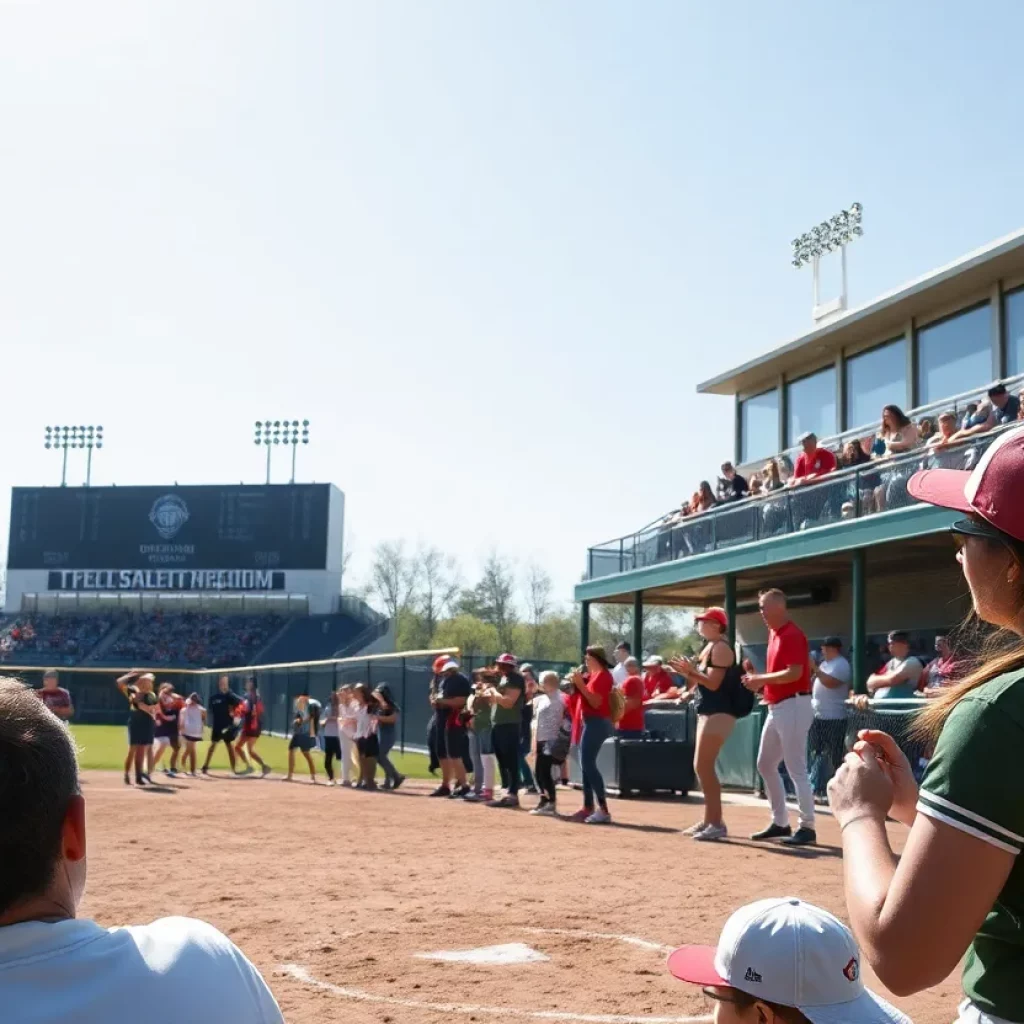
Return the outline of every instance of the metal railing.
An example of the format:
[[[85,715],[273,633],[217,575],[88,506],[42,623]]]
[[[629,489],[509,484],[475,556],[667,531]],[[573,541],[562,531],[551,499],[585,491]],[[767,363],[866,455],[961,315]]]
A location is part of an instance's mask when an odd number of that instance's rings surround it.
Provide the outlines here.
[[[785,487],[769,493],[723,504],[675,522],[663,522],[589,550],[588,579],[594,579],[778,537],[916,504],[907,491],[907,482],[916,471],[926,468],[972,469],[999,431],[995,430],[957,445],[935,449],[920,447],[904,455],[871,462],[829,474],[821,482],[797,487]]]

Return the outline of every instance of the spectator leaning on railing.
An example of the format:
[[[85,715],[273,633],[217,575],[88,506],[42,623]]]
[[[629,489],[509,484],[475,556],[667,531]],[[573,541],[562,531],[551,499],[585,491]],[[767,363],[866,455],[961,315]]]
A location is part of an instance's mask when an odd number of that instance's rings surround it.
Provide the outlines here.
[[[915,695],[923,670],[920,660],[910,654],[909,638],[904,631],[893,631],[888,634],[888,648],[891,657],[881,671],[870,675],[867,681],[868,692],[873,699],[886,699],[909,698]]]
[[[782,489],[784,485],[781,475],[779,463],[774,459],[770,459],[765,464],[762,471],[763,489],[766,493]]]
[[[928,438],[926,444],[928,448],[932,449],[945,446],[952,442],[956,434],[956,416],[954,412],[948,411],[942,413],[938,418],[938,430]]]
[[[750,488],[746,479],[737,472],[731,462],[725,462],[721,467],[722,475],[726,486],[722,498],[727,501],[737,500],[747,496],[750,492]]]
[[[816,435],[812,432],[806,432],[798,439],[803,450],[797,459],[793,475],[788,482],[788,486],[799,486],[816,483],[824,476],[836,470],[837,464],[834,454],[829,450],[818,447]]]

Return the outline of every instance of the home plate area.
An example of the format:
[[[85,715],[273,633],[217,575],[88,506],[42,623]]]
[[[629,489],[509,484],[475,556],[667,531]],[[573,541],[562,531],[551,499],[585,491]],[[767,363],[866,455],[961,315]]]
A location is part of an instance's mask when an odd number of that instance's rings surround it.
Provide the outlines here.
[[[690,1024],[712,1020],[700,995],[667,979],[679,1013],[665,1014],[665,959],[670,947],[641,937],[576,928],[528,926],[498,928],[454,913],[450,918],[452,937],[461,939],[458,947],[412,950],[418,936],[436,941],[439,929],[415,926],[372,933],[346,933],[343,952],[316,967],[299,963],[281,964],[279,974],[334,1003],[333,1012],[324,1005],[326,1019],[335,1019],[389,1021],[449,1019],[455,1016],[471,1020],[505,1019],[589,1022],[593,1024]],[[478,945],[470,944],[500,930],[508,941]],[[373,941],[375,952],[367,952],[367,943]]]

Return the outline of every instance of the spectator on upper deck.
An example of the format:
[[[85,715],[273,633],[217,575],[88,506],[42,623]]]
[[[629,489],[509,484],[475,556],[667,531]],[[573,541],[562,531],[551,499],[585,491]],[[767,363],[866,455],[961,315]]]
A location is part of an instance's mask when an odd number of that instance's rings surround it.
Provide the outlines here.
[[[996,425],[1003,425],[1016,421],[1019,417],[1021,406],[1019,397],[1009,394],[1004,384],[997,382],[991,386],[988,392],[989,399],[993,405]]]
[[[979,402],[969,402],[965,408],[963,416],[961,417],[958,429],[962,429],[968,425],[971,418],[978,412]]]
[[[873,699],[909,698],[914,696],[923,671],[923,666],[917,658],[910,655],[909,637],[905,631],[891,631],[888,636],[888,648],[891,657],[881,671],[873,674],[867,679],[867,689]]]
[[[945,411],[938,418],[938,431],[934,433],[928,438],[926,443],[928,448],[944,447],[951,442],[956,433],[956,414],[951,411]]]
[[[735,500],[745,497],[749,494],[749,486],[747,480],[737,472],[731,462],[726,462],[721,465],[722,476],[726,485],[723,499],[727,501]]]
[[[717,505],[717,501],[708,481],[701,481],[696,497],[695,511],[702,512],[709,510]]]
[[[818,482],[822,477],[836,470],[837,466],[836,458],[830,450],[818,447],[816,435],[812,432],[806,432],[799,439],[802,451],[797,460],[793,475],[788,482],[787,486],[799,486]]]
[[[933,420],[929,417],[923,417],[918,421],[918,425],[919,442],[926,444],[934,434],[935,430]]]
[[[754,497],[760,496],[763,492],[763,485],[761,476],[756,474],[751,477],[749,484],[749,496]]]
[[[780,468],[778,462],[774,459],[770,459],[765,464],[762,471],[763,489],[765,492],[769,492],[781,489],[784,485],[780,472]]]
[[[794,467],[791,459],[784,452],[777,458],[780,476],[785,485],[793,475],[794,471]]]
[[[854,439],[846,441],[843,447],[839,462],[843,469],[871,462],[870,456],[864,451],[860,441]]]
[[[877,437],[874,452],[877,457],[889,457],[907,452],[917,445],[919,437],[917,426],[905,415],[901,408],[895,405],[888,405],[883,408],[881,427]]]

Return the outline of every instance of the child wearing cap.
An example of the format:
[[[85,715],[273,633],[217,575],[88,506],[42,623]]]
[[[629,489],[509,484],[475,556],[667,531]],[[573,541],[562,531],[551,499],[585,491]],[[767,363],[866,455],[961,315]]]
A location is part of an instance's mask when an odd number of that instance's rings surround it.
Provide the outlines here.
[[[716,948],[708,946],[684,946],[671,953],[668,964],[671,975],[682,981],[701,986],[706,996],[715,1002],[714,1024],[914,1024],[910,1019],[863,985],[860,952],[852,934],[833,914],[793,897],[761,900],[738,909],[725,924]]]

